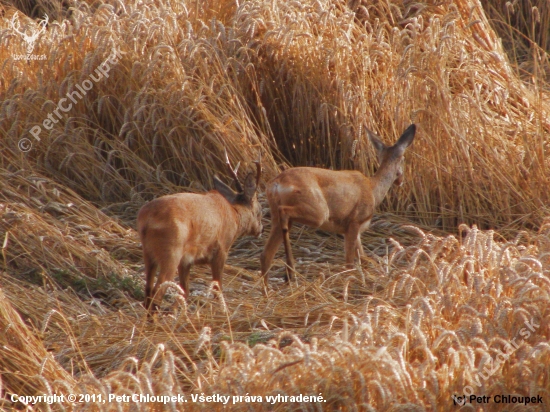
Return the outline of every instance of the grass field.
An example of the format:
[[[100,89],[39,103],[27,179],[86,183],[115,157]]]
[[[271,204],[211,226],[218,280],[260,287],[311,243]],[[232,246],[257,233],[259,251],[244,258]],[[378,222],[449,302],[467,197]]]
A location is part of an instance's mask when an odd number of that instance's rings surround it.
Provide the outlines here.
[[[64,395],[27,406],[27,410],[382,411],[550,411],[550,111],[550,6],[547,1],[431,0],[200,1],[192,0],[0,0],[0,239],[2,246],[0,277],[0,410],[26,410],[13,396]],[[260,191],[266,231],[260,239],[242,238],[233,245],[224,273],[224,294],[214,298],[209,267],[193,267],[190,296],[184,299],[176,283],[167,283],[163,314],[148,320],[143,305],[143,261],[135,224],[138,209],[147,201],[167,193],[211,190],[215,173],[230,181],[224,166],[224,147],[233,162],[249,166],[261,152],[264,172]],[[291,236],[298,274],[290,284],[283,283],[285,267],[282,246],[271,271],[269,297],[262,294],[258,260],[270,227],[264,184],[285,167],[302,165],[359,170],[370,176],[377,166],[365,126],[392,144],[410,122],[418,126],[415,142],[406,155],[405,185],[391,190],[362,240],[370,258],[359,267],[345,269],[342,237],[297,226]],[[163,404],[158,397],[179,395],[186,401]],[[539,403],[504,403],[504,395]],[[131,395],[149,396],[149,402],[131,402]]]

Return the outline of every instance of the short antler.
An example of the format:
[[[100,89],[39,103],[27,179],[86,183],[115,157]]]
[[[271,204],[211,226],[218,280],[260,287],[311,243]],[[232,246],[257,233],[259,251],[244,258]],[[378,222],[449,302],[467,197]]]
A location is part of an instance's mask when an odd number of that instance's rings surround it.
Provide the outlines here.
[[[239,193],[243,193],[243,188],[238,178],[237,172],[240,165],[240,161],[237,165],[235,169],[232,168],[228,155],[227,151],[224,147],[226,163],[230,171],[230,173],[233,178],[234,179],[237,190]]]
[[[262,171],[261,160],[261,150],[259,153],[259,157],[257,161],[253,161],[256,165],[257,170],[256,181],[256,187],[258,187],[260,180]]]
[[[353,164],[354,170],[359,170],[358,167],[359,162],[358,160],[357,151],[358,153],[357,147],[359,143],[359,140],[356,139],[352,141],[351,154],[349,158],[351,160]]]

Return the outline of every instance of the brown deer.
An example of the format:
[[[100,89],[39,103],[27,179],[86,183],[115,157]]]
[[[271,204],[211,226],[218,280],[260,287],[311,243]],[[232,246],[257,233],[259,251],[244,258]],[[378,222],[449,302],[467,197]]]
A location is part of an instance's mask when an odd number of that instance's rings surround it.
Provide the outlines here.
[[[147,203],[140,209],[137,219],[138,232],[142,243],[146,277],[145,295],[145,307],[151,312],[158,309],[157,301],[162,300],[162,296],[156,296],[159,288],[162,283],[173,278],[177,270],[179,276],[180,284],[187,298],[189,291],[189,273],[192,265],[210,263],[213,280],[217,281],[221,291],[221,278],[228,251],[235,240],[239,237],[245,235],[259,236],[263,229],[261,221],[261,208],[256,194],[261,174],[261,165],[260,160],[256,162],[256,177],[252,172],[247,176],[243,188],[237,176],[237,169],[232,168],[226,152],[226,163],[235,182],[237,193],[214,175],[214,190],[202,194],[190,193],[182,193],[163,196]],[[158,279],[153,289],[156,270],[159,269]]]
[[[370,140],[378,155],[379,167],[377,171],[371,178],[357,171],[336,171],[311,167],[298,167],[285,170],[268,183],[266,193],[271,213],[272,228],[260,260],[265,289],[267,288],[268,272],[280,244],[284,242],[287,264],[286,281],[290,280],[295,267],[289,239],[289,232],[294,222],[344,235],[346,265],[352,268],[356,256],[363,257],[364,253],[361,241],[361,233],[368,228],[376,208],[382,201],[393,184],[403,185],[403,172],[404,152],[413,141],[417,127],[413,123],[404,132],[395,145],[387,147],[374,133],[367,129]]]

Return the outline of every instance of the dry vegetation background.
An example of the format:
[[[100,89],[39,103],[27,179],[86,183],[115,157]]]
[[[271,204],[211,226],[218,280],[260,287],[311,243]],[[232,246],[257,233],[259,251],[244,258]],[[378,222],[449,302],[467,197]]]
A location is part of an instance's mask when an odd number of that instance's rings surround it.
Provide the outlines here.
[[[318,0],[314,1],[78,0],[2,0],[0,7],[0,239],[2,246],[0,284],[0,410],[14,409],[8,394],[156,394],[293,395],[322,393],[326,404],[181,404],[165,406],[169,410],[271,410],[447,411],[455,408],[450,397],[470,385],[478,395],[512,394],[543,397],[544,405],[509,407],[509,411],[544,411],[550,403],[550,311],[550,221],[549,92],[550,4],[545,0],[503,1]],[[164,303],[171,313],[147,322],[141,303],[143,292],[141,249],[134,229],[136,212],[145,201],[173,191],[210,189],[214,173],[224,173],[223,150],[226,146],[233,161],[249,164],[261,150],[266,180],[276,175],[280,164],[352,168],[371,174],[376,167],[363,127],[369,127],[391,143],[411,121],[420,126],[414,146],[407,154],[406,185],[391,191],[363,244],[372,254],[369,262],[351,271],[343,270],[343,241],[336,236],[308,230],[294,230],[293,241],[299,276],[289,287],[281,282],[283,260],[274,262],[269,300],[259,293],[259,254],[266,238],[237,241],[225,271],[224,300],[208,297],[210,271],[197,266],[187,304],[172,286]],[[43,130],[38,142],[29,134],[77,84],[81,84],[114,49],[124,57],[50,130]],[[26,42],[9,25],[16,11],[22,27],[32,30],[45,12],[50,18],[47,30],[38,38],[33,54],[48,56],[44,61],[15,61],[13,55],[25,53]],[[162,410],[159,404],[39,404],[30,410]],[[489,375],[497,355],[513,337],[522,345]],[[541,326],[525,340],[517,335],[528,319]],[[459,409],[498,411],[501,405],[491,403]],[[24,153],[18,147],[21,138],[31,139],[33,149]],[[349,159],[355,140],[359,151],[356,163]]]

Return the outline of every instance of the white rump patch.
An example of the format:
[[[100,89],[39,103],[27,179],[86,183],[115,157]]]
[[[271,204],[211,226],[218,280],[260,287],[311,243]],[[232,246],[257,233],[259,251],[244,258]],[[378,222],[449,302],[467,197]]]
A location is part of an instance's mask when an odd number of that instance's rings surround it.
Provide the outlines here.
[[[294,186],[290,185],[291,186],[286,186],[279,183],[273,187],[273,192],[279,195],[284,195],[292,193],[295,189]]]
[[[166,221],[160,220],[150,219],[147,223],[147,228],[155,230],[156,229],[162,229],[166,228],[170,226]]]
[[[368,220],[362,223],[359,229],[359,233],[361,233],[369,228],[371,221],[371,219]]]

